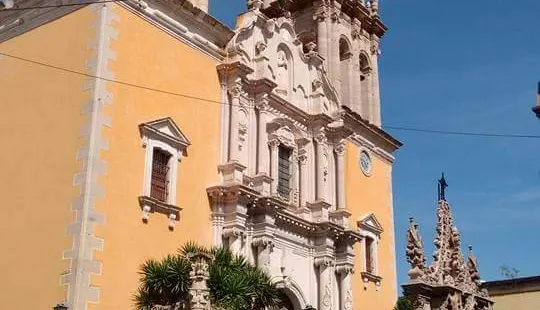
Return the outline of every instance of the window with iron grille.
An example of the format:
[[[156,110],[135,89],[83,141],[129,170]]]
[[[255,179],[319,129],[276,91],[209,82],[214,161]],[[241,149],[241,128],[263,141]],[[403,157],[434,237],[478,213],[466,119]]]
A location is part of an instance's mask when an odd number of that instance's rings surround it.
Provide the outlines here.
[[[365,237],[365,254],[366,268],[366,272],[371,273],[369,274],[374,274],[374,263],[373,258],[374,260],[373,249],[373,244],[374,240],[373,239],[369,237]]]
[[[283,146],[279,146],[278,177],[278,194],[283,197],[288,198],[291,188],[290,189],[291,173],[291,149]]]
[[[167,202],[168,198],[168,186],[169,182],[168,177],[170,166],[169,168],[169,163],[171,156],[168,152],[162,150],[154,147],[153,154],[152,168],[151,181],[151,197],[163,202]]]

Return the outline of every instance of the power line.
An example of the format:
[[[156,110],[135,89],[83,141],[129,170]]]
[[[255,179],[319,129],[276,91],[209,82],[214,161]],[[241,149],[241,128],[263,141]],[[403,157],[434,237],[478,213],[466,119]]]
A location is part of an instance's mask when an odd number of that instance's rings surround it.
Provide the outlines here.
[[[160,93],[209,103],[213,103],[225,105],[230,105],[230,103],[203,98],[191,95],[184,94],[141,85],[121,81],[102,77],[78,71],[57,66],[9,54],[0,51],[0,55],[36,65],[37,65],[77,75],[98,79],[121,85]],[[387,129],[434,134],[449,135],[472,136],[481,137],[504,138],[517,138],[540,139],[539,135],[502,134],[496,133],[490,133],[450,131],[416,128],[399,126],[383,125],[382,127]]]
[[[159,89],[130,83],[98,76],[78,71],[57,66],[21,57],[12,55],[6,53],[0,52],[0,55],[41,66],[82,76],[98,79],[109,82],[130,87],[132,87],[146,90],[190,99],[192,99],[205,102],[229,105],[229,103],[208,99],[198,97]]]
[[[472,132],[448,131],[428,129],[414,128],[403,127],[401,126],[382,125],[382,127],[389,129],[405,131],[418,132],[432,134],[456,135],[467,136],[487,137],[500,138],[523,138],[536,139],[540,139],[540,136],[536,135],[531,135],[509,134],[488,133]]]
[[[82,6],[90,4],[110,3],[121,2],[125,2],[130,0],[104,0],[102,1],[93,1],[77,3],[62,4],[54,5],[39,6],[31,7],[16,7],[10,8],[0,9],[0,12],[19,11],[27,10],[40,9],[56,8],[67,7],[78,6]]]

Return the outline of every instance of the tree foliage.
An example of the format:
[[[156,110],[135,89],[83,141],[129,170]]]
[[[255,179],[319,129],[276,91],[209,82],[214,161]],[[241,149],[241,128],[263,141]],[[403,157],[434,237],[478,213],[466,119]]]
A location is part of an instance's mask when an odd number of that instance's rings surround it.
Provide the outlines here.
[[[140,310],[148,310],[157,305],[169,306],[189,301],[188,291],[191,283],[189,276],[191,265],[187,256],[191,253],[205,253],[213,255],[214,259],[209,266],[209,279],[208,284],[211,302],[214,307],[230,310],[259,310],[269,307],[280,305],[279,291],[265,272],[251,264],[243,256],[235,256],[230,250],[223,248],[213,248],[209,249],[191,242],[186,244],[174,255],[170,255],[160,260],[149,259],[139,268],[140,284],[137,292],[134,297],[136,307]]]
[[[411,301],[405,297],[401,296],[403,297],[399,297],[395,306],[393,310],[411,310],[413,309]]]

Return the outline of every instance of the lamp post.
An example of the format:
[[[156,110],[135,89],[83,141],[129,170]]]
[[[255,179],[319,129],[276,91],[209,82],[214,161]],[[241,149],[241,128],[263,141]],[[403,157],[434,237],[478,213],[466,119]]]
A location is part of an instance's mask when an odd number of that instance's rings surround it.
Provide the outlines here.
[[[68,310],[68,307],[63,303],[59,303],[61,304],[57,304],[53,309],[54,310]]]

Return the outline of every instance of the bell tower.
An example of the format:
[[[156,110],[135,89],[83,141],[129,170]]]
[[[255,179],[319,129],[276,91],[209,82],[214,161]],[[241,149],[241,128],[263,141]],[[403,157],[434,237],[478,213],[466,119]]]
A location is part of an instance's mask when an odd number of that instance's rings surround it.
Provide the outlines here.
[[[381,126],[378,65],[379,49],[379,42],[387,29],[380,19],[378,14],[379,0],[354,0],[350,1],[336,0],[251,0],[247,3],[250,7],[257,6],[269,17],[292,17],[298,36],[298,40],[303,43],[305,50],[316,50],[324,60],[324,67],[327,75],[340,99],[340,104],[348,107],[359,114],[365,119],[377,126]]]

